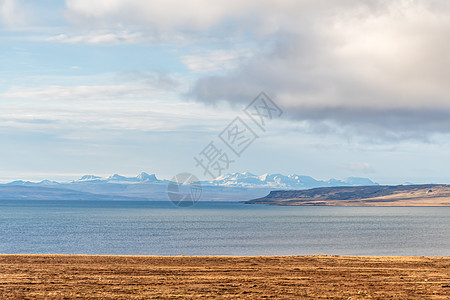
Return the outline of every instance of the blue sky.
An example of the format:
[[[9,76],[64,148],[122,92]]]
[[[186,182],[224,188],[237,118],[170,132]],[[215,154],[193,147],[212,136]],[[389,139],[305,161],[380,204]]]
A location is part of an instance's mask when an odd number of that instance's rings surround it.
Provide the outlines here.
[[[115,173],[134,175],[144,170],[167,179],[181,172],[190,172],[206,179],[193,160],[237,116],[246,117],[241,110],[263,90],[284,110],[283,117],[271,120],[266,132],[258,132],[259,138],[231,165],[227,172],[248,171],[255,173],[305,174],[321,179],[355,176],[368,177],[380,183],[429,182],[450,183],[449,161],[450,63],[449,55],[450,5],[445,1],[356,1],[351,0],[323,1],[200,1],[86,0],[48,1],[0,0],[0,142],[0,180],[29,179],[71,180],[86,174],[109,175]]]

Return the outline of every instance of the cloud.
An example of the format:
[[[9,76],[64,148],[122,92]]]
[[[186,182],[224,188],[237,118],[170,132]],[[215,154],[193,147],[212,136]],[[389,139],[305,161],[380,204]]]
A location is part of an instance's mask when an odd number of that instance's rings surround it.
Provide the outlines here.
[[[365,162],[352,162],[352,163],[341,165],[340,168],[354,172],[364,173],[368,174],[371,173],[375,173],[375,172],[373,168],[369,163]]]
[[[254,34],[261,38],[288,28],[293,28],[298,25],[297,18],[311,18],[316,14],[318,9],[326,11],[330,1],[320,0],[280,0],[275,3],[271,0],[219,0],[215,1],[199,0],[186,1],[180,0],[155,0],[151,1],[141,0],[66,0],[66,7],[65,16],[69,23],[75,27],[77,32],[84,33],[71,36],[53,37],[62,41],[77,42],[93,42],[89,36],[96,35],[108,35],[107,42],[112,38],[115,42],[115,36],[120,35],[126,32],[143,36],[136,39],[130,39],[136,42],[150,41],[154,42],[163,41],[189,42],[201,40],[228,41],[236,42],[236,37],[243,37],[248,40]],[[334,0],[333,4],[351,7],[357,0]],[[96,43],[101,39],[93,38]],[[129,39],[123,41],[128,44]]]
[[[252,56],[252,51],[248,50],[216,50],[194,55],[186,55],[181,57],[182,62],[187,66],[187,68],[195,73],[205,73],[219,71],[229,71],[235,69],[245,60]]]
[[[73,35],[69,34],[61,34],[48,37],[44,38],[44,41],[51,42],[57,42],[71,44],[106,44],[110,45],[125,44],[134,44],[146,42],[151,41],[142,35],[143,34],[138,32],[118,31],[114,32],[108,31],[94,31],[84,34]]]
[[[138,0],[99,0],[95,1],[81,0],[67,0],[66,3],[67,8],[66,15],[69,20],[76,24],[81,25],[88,20],[96,26],[103,27],[108,27],[112,24],[119,26],[124,24],[133,25],[150,25],[159,30],[179,29],[183,28],[200,30],[207,29],[222,22],[225,17],[233,17],[242,12],[243,13],[252,6],[245,3],[245,1],[235,1],[237,0],[212,2],[205,0],[194,0],[189,2],[177,0],[156,0],[152,1]]]
[[[328,11],[329,1],[323,0],[280,0],[275,3],[271,0],[219,0],[215,1],[201,0],[184,1],[180,0],[155,0],[151,1],[141,0],[66,0],[66,17],[74,24],[81,26],[86,25],[107,28],[114,26],[118,28],[128,26],[152,28],[157,31],[205,31],[221,29],[227,34],[234,30],[245,31],[249,29],[257,31],[261,34],[273,33],[279,30],[296,24],[299,17],[313,18],[319,10]],[[344,6],[344,9],[355,5],[359,1],[353,0],[335,0],[331,6]],[[365,0],[369,3],[374,2]]]
[[[98,79],[91,76],[72,77],[68,76],[65,81],[72,81],[80,83],[76,85],[50,85],[35,87],[13,86],[9,87],[4,93],[0,93],[0,98],[9,99],[15,99],[47,101],[85,101],[108,100],[147,100],[151,101],[156,100],[162,100],[175,97],[182,93],[186,88],[181,84],[180,79],[175,76],[159,72],[150,72],[129,71],[110,74],[104,74],[102,80],[108,84],[79,84]],[[74,66],[70,68],[79,69],[80,67]],[[32,80],[36,80],[35,76]]]
[[[191,1],[171,0],[66,0],[65,16],[70,25],[66,33],[46,38],[52,42],[94,44],[125,44],[206,41],[216,41],[217,43],[198,43],[206,50],[180,55],[180,60],[193,72],[201,76],[192,88],[190,95],[198,101],[209,103],[224,101],[232,103],[248,102],[261,91],[266,91],[284,108],[285,116],[307,123],[312,132],[352,135],[393,140],[417,138],[427,140],[435,133],[449,132],[450,94],[450,59],[448,55],[450,48],[450,3],[443,0],[336,0],[332,2],[323,0],[240,1],[236,0],[218,1],[195,0]],[[36,90],[30,92],[49,98],[56,94],[73,93],[55,85],[51,94]],[[0,0],[1,11],[18,11],[16,1]],[[123,90],[122,85],[98,93],[121,95],[132,95],[132,91]],[[79,86],[74,93],[82,98],[85,87]],[[149,92],[145,89],[135,88],[138,94]],[[207,73],[221,71],[221,76]]]
[[[15,0],[0,0],[0,23],[8,27],[18,26],[25,25],[26,23],[25,13],[23,9],[20,5],[19,1]]]
[[[188,131],[199,132],[208,132],[216,129],[218,123],[222,125],[235,113],[229,110],[221,110],[222,116],[217,116],[216,111],[207,107],[203,104],[189,101],[183,101],[180,96],[186,88],[179,78],[170,74],[149,72],[130,71],[104,75],[102,80],[98,80],[91,85],[82,84],[96,80],[90,76],[69,76],[61,82],[72,82],[74,85],[44,85],[36,87],[20,86],[14,86],[1,93],[2,107],[0,114],[0,129],[13,128],[35,132],[57,132],[72,140],[71,131],[80,129],[99,130],[134,130],[138,132],[184,132]],[[25,81],[31,82],[38,81],[34,76]]]
[[[202,104],[178,101],[176,93],[161,92],[148,89],[125,86],[116,87],[112,85],[105,86],[53,86],[37,88],[23,88],[17,87],[12,91],[0,95],[3,104],[0,114],[0,128],[11,128],[29,130],[36,132],[56,132],[68,137],[73,131],[81,128],[93,130],[127,130],[160,132],[173,131],[185,131],[198,122],[205,124],[216,122],[219,118],[212,113],[205,113],[205,109]]]
[[[138,86],[126,85],[109,85],[87,86],[47,86],[36,88],[13,87],[1,95],[3,98],[14,99],[35,99],[47,101],[58,100],[118,100],[151,98],[156,96],[155,90],[148,86],[142,85]]]
[[[342,130],[350,134],[399,139],[425,137],[431,133],[450,131],[450,86],[448,80],[450,73],[450,60],[447,54],[450,50],[450,3],[443,1],[348,1],[331,6],[323,11],[319,1],[309,17],[302,15],[294,20],[287,11],[285,20],[280,20],[277,24],[278,31],[265,37],[265,43],[269,38],[274,44],[269,51],[261,52],[239,68],[222,76],[206,76],[200,79],[191,91],[194,98],[205,102],[215,102],[223,100],[231,102],[247,101],[263,89],[275,98],[291,118],[309,122],[311,126],[328,127],[329,131]],[[268,20],[275,18],[269,14]]]

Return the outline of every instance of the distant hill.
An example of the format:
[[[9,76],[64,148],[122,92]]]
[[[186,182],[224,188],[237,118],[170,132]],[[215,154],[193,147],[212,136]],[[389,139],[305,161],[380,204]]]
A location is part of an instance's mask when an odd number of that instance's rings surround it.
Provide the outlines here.
[[[136,198],[119,195],[108,195],[96,194],[68,189],[37,186],[9,185],[0,185],[0,200],[120,200],[124,201],[135,200],[139,200]]]
[[[6,184],[0,184],[0,200],[114,200],[169,201],[167,191],[169,180],[160,180],[153,174],[148,174],[143,172],[134,177],[128,177],[115,174],[108,177],[102,177],[94,175],[84,175],[80,179],[67,182],[60,182],[45,180],[38,182],[33,182],[21,180],[14,181]],[[210,201],[243,201],[263,196],[271,190],[267,187],[255,187],[255,188],[239,186],[222,186],[206,182],[202,182],[202,196],[201,200]]]
[[[245,203],[253,204],[292,205],[312,205],[317,206],[321,205],[330,206],[450,206],[450,185],[426,184],[422,185],[377,186],[337,187],[326,187],[303,190],[292,190],[272,191],[265,197],[247,201]]]

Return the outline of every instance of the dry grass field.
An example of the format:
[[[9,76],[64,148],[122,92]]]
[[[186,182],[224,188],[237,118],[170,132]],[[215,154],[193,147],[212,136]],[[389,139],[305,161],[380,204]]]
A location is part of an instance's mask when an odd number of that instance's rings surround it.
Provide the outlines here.
[[[20,255],[0,255],[0,299],[175,299],[207,299],[211,298],[234,299],[450,299],[450,258],[408,257],[369,257],[317,256],[203,257],[119,256]]]

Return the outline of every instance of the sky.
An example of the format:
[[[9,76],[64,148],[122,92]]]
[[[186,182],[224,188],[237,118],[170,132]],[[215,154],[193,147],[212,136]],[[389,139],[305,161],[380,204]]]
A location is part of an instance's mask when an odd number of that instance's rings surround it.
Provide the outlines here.
[[[229,163],[222,173],[239,172],[297,174],[310,175],[317,179],[367,177],[382,184],[423,183],[450,183],[450,54],[450,2],[442,0],[341,0],[217,1],[195,0],[77,0],[55,1],[0,0],[0,181],[49,179],[62,181],[76,179],[85,174],[105,176],[117,173],[131,176],[144,171],[168,180],[180,172],[188,172],[206,180],[210,175],[193,159],[203,155],[211,142],[221,154],[226,154]],[[219,136],[231,127],[237,116],[257,137],[237,156]],[[282,112],[269,118],[263,130],[243,111],[263,91]]]

